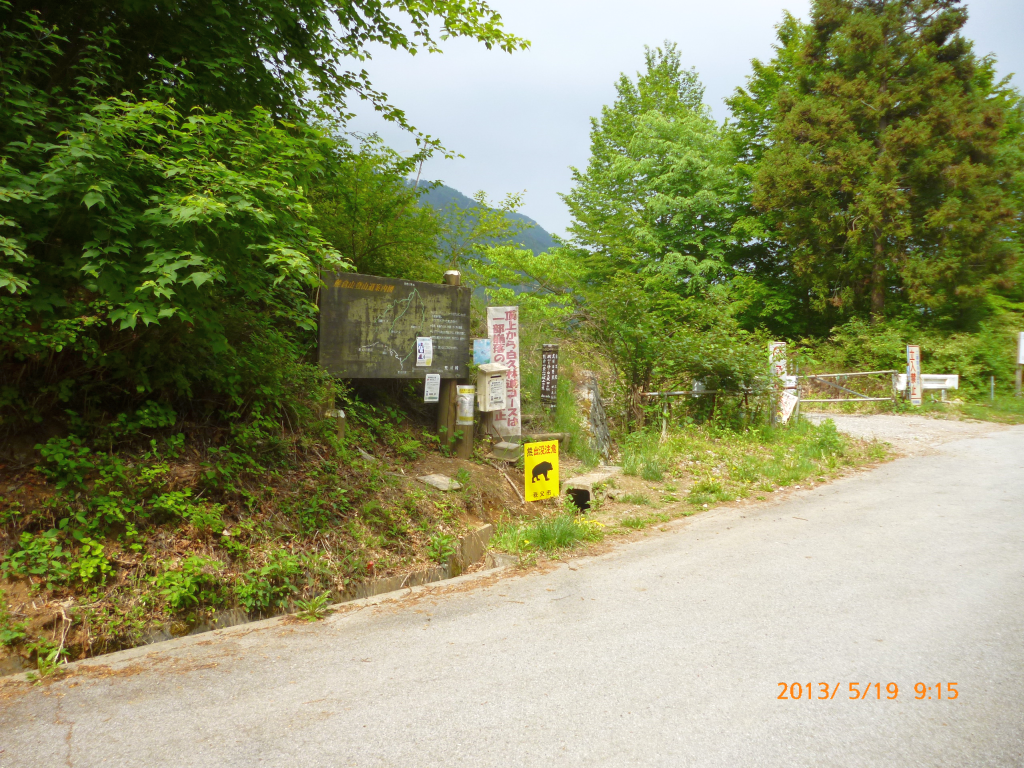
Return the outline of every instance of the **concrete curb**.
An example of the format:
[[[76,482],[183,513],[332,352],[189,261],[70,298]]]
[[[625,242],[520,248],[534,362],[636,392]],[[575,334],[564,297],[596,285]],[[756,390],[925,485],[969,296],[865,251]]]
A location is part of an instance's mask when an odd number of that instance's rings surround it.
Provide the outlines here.
[[[284,614],[270,618],[202,633],[197,635],[187,635],[167,640],[68,663],[62,669],[64,673],[58,679],[93,668],[116,670],[122,669],[137,660],[170,653],[197,645],[209,643],[211,636],[229,639],[233,636],[244,636],[254,631],[262,631],[286,625],[295,626],[294,619],[295,614]],[[332,604],[326,609],[341,611],[318,622],[311,622],[309,626],[340,619],[363,608],[399,601],[433,588],[455,586],[473,582],[502,572],[512,567],[509,563],[499,560],[497,565],[483,570],[431,583],[405,587],[401,589],[368,597]],[[6,685],[29,682],[30,671],[10,675],[0,678],[0,688]]]
[[[342,610],[347,613],[350,605],[359,608],[405,597],[431,586],[457,584],[505,569],[516,563],[519,559],[487,551],[487,544],[494,532],[494,525],[487,524],[459,539],[459,548],[444,565],[407,574],[368,580],[343,593],[339,601],[326,607],[327,610]],[[177,637],[168,636],[127,649],[68,663],[62,668],[70,672],[91,667],[109,667],[113,664],[123,665],[131,660],[168,650],[173,650],[207,641],[210,636],[222,637],[270,628],[289,621],[298,612],[252,621],[236,616],[232,622],[218,628],[210,628]],[[9,682],[27,682],[33,670],[0,676],[0,685]],[[488,566],[484,570],[464,575],[465,569],[485,558]],[[221,614],[246,614],[239,609],[229,609]]]

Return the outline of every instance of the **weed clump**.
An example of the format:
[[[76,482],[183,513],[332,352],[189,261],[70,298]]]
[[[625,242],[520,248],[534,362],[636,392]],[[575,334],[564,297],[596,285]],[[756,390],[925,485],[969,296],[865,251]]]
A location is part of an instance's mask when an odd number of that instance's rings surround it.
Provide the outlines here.
[[[571,512],[563,512],[552,517],[542,518],[524,526],[511,521],[503,521],[498,524],[497,529],[491,540],[491,546],[496,549],[514,554],[524,554],[541,551],[550,553],[574,548],[584,543],[600,541],[604,538],[603,525],[596,521],[579,517]]]

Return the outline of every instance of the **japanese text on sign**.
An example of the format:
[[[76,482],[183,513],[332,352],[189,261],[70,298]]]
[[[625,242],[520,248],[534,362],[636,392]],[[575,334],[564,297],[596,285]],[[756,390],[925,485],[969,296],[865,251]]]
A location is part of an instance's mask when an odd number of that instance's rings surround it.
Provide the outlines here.
[[[559,346],[546,344],[542,346],[541,369],[541,403],[554,405],[557,401],[558,361]]]
[[[911,404],[915,406],[921,406],[923,397],[923,388],[921,376],[921,354],[919,345],[907,345],[907,373]]]
[[[492,423],[494,429],[500,437],[516,437],[521,435],[520,394],[520,385],[518,307],[488,307],[487,312],[488,335],[491,341],[492,362],[503,364],[509,368],[506,378],[506,408],[500,411],[493,412]]]
[[[525,497],[527,501],[538,501],[559,496],[558,457],[558,440],[533,443],[528,443],[524,447],[525,483]]]

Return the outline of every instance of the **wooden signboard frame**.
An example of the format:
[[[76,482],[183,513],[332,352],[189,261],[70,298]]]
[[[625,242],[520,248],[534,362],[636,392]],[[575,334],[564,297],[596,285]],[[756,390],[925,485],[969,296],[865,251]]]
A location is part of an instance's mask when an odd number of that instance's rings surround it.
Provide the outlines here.
[[[326,275],[320,297],[320,333],[319,364],[331,374],[348,379],[425,379],[427,374],[439,374],[443,380],[467,377],[470,352],[470,288],[459,285],[445,285],[348,273]],[[420,351],[420,362],[417,366],[417,347]],[[423,354],[428,346],[430,355]]]

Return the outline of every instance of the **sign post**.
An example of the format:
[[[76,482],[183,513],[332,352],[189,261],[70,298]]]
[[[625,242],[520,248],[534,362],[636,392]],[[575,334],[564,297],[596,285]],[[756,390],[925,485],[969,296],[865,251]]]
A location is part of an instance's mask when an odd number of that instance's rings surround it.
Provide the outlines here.
[[[487,320],[488,334],[491,341],[492,362],[504,364],[508,369],[506,377],[506,409],[491,413],[490,426],[502,440],[510,438],[516,443],[521,436],[519,341],[518,318],[518,306],[513,306],[487,307]]]
[[[559,496],[559,465],[558,440],[533,443],[528,443],[524,445],[525,485],[525,501],[538,501]]]
[[[910,395],[910,401],[913,406],[921,406],[923,399],[923,387],[921,375],[921,354],[919,345],[907,345],[907,367],[908,387]]]
[[[456,430],[461,432],[456,445],[456,454],[459,458],[468,459],[472,456],[474,429],[474,410],[476,395],[476,385],[456,384]]]
[[[455,377],[447,378],[442,376],[439,398],[438,418],[437,425],[442,444],[450,451],[454,442],[457,423],[458,405]],[[461,286],[461,273],[455,270],[448,270],[443,276],[444,285],[456,287]],[[462,359],[465,360],[468,356],[468,331],[466,337],[466,349]],[[472,430],[468,431],[472,437]]]
[[[461,286],[459,272],[448,272],[442,285],[347,273],[327,275],[320,294],[319,363],[328,373],[346,379],[424,379],[427,374],[437,374],[445,381],[468,376],[467,362],[470,354],[470,288]]]
[[[776,392],[787,373],[786,348],[786,342],[770,342],[769,347],[770,399],[769,410],[771,426],[775,426],[778,418],[781,401]]]
[[[553,410],[557,403],[558,361],[559,346],[552,344],[543,344],[541,358],[541,390],[540,397],[541,403],[550,406]]]

